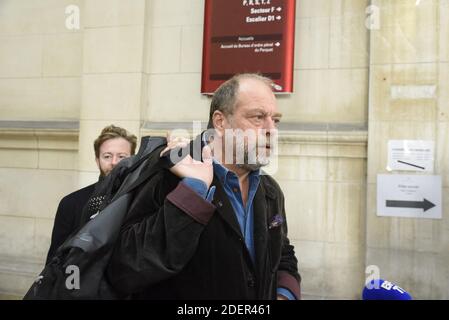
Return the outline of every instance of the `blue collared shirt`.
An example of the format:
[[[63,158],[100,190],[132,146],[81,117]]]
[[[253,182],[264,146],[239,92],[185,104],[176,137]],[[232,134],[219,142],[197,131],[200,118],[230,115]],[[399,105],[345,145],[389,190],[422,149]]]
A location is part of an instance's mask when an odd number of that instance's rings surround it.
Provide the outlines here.
[[[254,234],[254,222],[253,201],[260,182],[260,177],[259,170],[257,171],[250,172],[248,177],[249,181],[248,194],[246,205],[244,205],[238,177],[235,173],[229,170],[218,162],[214,160],[213,164],[214,168],[214,172],[222,184],[235,213],[247,248],[254,263],[255,261]]]

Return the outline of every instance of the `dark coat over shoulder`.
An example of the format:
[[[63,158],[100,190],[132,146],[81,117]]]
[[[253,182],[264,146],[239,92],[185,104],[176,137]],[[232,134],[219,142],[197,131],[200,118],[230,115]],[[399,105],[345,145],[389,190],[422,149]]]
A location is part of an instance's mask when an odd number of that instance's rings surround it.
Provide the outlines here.
[[[166,169],[136,190],[135,198],[124,223],[108,269],[108,277],[113,286],[126,297],[153,299],[276,299],[276,288],[282,287],[288,289],[298,298],[300,297],[300,281],[294,249],[288,240],[283,195],[277,183],[268,176],[261,176],[261,181],[254,200],[254,240],[256,259],[254,264],[247,249],[234,212],[222,186],[215,176],[212,184],[217,187],[212,204],[204,200]]]

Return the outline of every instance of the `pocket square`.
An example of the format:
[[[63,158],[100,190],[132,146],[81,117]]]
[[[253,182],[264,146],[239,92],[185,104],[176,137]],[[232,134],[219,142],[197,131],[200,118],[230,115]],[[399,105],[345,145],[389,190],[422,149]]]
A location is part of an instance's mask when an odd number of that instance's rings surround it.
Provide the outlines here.
[[[271,222],[270,223],[268,228],[271,229],[278,227],[284,222],[284,219],[282,215],[280,214],[278,214],[273,217]]]

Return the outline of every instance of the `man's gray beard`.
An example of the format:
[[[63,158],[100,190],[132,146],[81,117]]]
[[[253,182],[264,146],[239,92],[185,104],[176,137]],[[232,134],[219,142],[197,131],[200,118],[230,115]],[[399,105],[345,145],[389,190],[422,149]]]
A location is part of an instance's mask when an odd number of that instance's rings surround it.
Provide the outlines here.
[[[260,169],[261,167],[267,165],[265,164],[255,163],[257,164],[237,164],[236,166],[239,168],[243,169],[247,171],[256,171]]]
[[[257,158],[255,162],[250,164],[248,159],[249,159],[248,151],[245,151],[244,156],[244,163],[242,164],[236,164],[237,167],[247,171],[256,171],[260,169],[261,167],[266,166],[269,164],[269,157],[265,157],[262,159],[259,158],[259,156],[256,156]]]

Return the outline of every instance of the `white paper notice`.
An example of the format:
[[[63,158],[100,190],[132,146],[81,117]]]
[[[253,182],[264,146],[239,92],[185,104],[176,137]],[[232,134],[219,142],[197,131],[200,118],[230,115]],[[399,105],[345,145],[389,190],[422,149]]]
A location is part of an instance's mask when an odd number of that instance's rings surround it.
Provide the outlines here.
[[[442,187],[441,176],[425,175],[410,175],[388,174],[379,174],[377,178],[377,216],[403,217],[433,219],[442,219]]]
[[[434,141],[414,140],[390,140],[388,143],[388,165],[387,170],[392,171],[396,170],[405,171],[433,172],[434,168]]]

